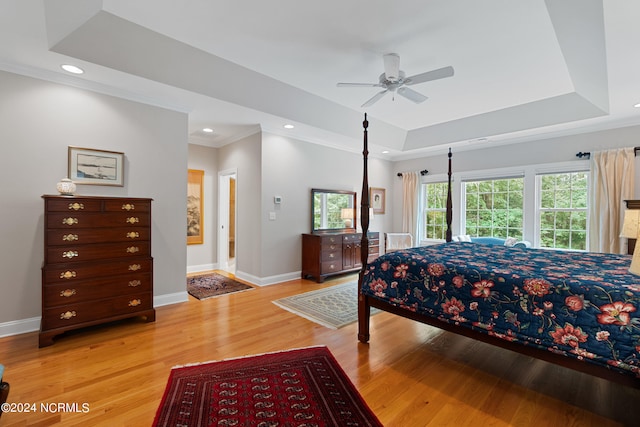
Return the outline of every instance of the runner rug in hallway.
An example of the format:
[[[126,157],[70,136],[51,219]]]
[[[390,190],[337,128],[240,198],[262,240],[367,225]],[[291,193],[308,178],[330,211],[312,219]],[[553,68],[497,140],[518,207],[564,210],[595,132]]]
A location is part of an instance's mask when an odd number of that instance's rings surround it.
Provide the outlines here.
[[[232,279],[216,273],[209,273],[211,274],[200,275],[187,277],[187,289],[189,294],[200,300],[206,299],[230,293],[254,289],[250,286],[239,282]]]
[[[329,350],[323,347],[312,347],[173,368],[154,421],[153,426],[218,426],[222,425],[253,426],[286,426],[303,425],[326,426],[382,426]]]
[[[337,329],[357,321],[358,309],[358,286],[357,282],[349,282],[280,299],[272,302],[282,308],[295,314],[332,329]],[[379,312],[379,309],[371,308],[371,315]]]

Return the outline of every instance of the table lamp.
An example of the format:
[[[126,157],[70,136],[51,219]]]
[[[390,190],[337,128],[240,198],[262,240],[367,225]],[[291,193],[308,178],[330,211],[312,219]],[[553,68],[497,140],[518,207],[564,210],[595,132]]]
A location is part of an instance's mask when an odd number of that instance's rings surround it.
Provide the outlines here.
[[[640,230],[640,210],[634,209],[626,209],[622,229],[620,236],[622,237],[629,238],[638,239]],[[640,249],[639,251],[637,243],[634,249],[632,261],[629,270],[629,272],[636,275],[640,275]]]

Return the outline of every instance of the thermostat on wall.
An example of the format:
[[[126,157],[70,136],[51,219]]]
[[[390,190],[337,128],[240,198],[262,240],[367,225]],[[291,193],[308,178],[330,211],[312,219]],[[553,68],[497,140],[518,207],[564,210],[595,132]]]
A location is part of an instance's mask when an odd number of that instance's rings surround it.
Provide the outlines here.
[[[282,202],[282,197],[280,196],[274,196],[274,203],[277,204],[281,204]]]

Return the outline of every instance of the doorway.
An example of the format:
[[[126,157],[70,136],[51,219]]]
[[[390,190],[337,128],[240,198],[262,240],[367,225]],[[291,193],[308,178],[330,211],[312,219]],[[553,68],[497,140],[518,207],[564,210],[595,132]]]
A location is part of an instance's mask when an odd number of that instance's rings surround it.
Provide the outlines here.
[[[236,201],[237,191],[237,171],[233,169],[219,172],[219,197],[218,204],[219,208],[218,219],[219,224],[218,233],[218,259],[219,269],[235,275],[236,270],[237,238],[236,226],[237,216],[237,205]]]

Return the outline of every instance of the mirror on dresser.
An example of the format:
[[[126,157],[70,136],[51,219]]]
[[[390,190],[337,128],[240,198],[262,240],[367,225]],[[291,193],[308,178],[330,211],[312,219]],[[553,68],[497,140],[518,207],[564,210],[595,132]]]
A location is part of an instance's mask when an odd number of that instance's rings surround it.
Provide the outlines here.
[[[311,233],[302,234],[302,278],[311,278],[319,282],[332,275],[358,272],[362,267],[362,249],[367,256],[367,263],[379,256],[379,232],[368,232],[368,247],[362,248],[362,234],[356,231],[357,222],[356,217],[356,193],[351,191],[311,189],[312,211],[311,219],[312,225]]]
[[[356,192],[343,190],[311,189],[312,212],[311,222],[312,226],[312,233],[337,232],[355,232],[356,226]]]

